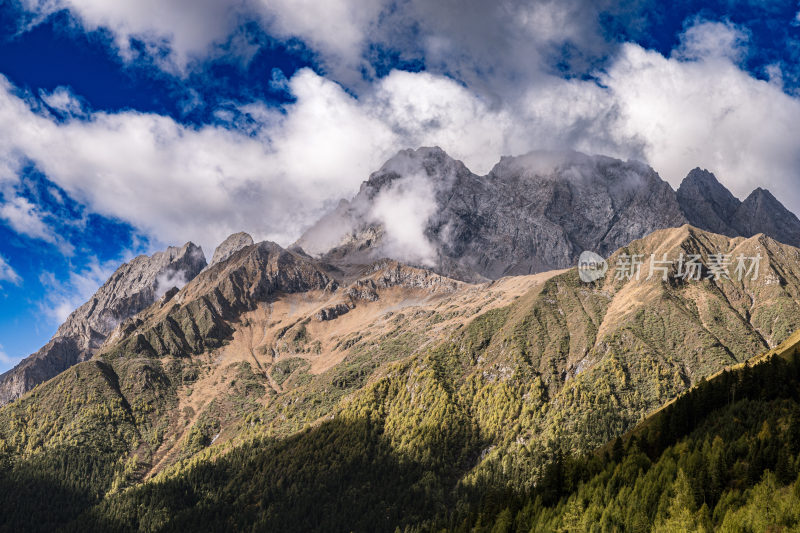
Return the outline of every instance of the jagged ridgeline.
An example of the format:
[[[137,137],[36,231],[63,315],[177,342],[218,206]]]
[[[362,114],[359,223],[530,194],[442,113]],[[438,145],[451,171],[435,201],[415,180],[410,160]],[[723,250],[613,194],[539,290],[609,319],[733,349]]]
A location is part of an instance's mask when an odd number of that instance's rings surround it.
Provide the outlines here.
[[[140,256],[121,266],[95,294],[90,300],[75,310],[59,328],[49,343],[0,377],[0,406],[13,401],[29,390],[74,365],[91,357],[104,342],[109,334],[124,320],[144,310],[175,285],[182,285],[196,276],[207,265],[202,249],[189,242],[180,248],[171,247],[150,257]]]
[[[344,202],[308,230],[295,244],[311,254],[342,266],[388,257],[408,263],[425,265],[444,275],[470,281],[475,281],[573,267],[582,251],[589,250],[607,256],[636,239],[658,230],[689,224],[721,235],[751,237],[761,232],[785,244],[800,246],[800,220],[767,191],[759,188],[741,203],[710,172],[694,169],[676,192],[650,167],[642,163],[571,152],[536,151],[519,157],[503,157],[486,176],[479,176],[437,147],[401,151],[371,175],[352,200]]]
[[[707,171],[693,170],[676,193],[653,169],[641,163],[572,152],[535,152],[519,157],[505,157],[485,176],[478,176],[437,147],[401,151],[372,174],[352,201],[344,201],[305,233],[292,248],[302,255],[309,254],[332,267],[331,277],[352,279],[366,265],[385,257],[424,267],[460,281],[481,282],[507,275],[529,274],[573,266],[584,249],[607,255],[655,230],[689,223],[702,229],[731,236],[753,236],[761,232],[785,244],[800,245],[800,221],[766,190],[758,189],[741,203]],[[0,377],[0,406],[14,400],[27,391],[73,365],[93,356],[120,323],[146,309],[164,294],[192,280],[206,265],[202,250],[190,243],[181,248],[172,248],[149,257],[141,256],[122,266],[93,297],[70,316],[46,346]],[[254,244],[251,236],[239,232],[226,239],[214,252],[211,265],[219,264],[244,247]],[[342,304],[322,313],[340,314],[347,308]]]
[[[613,274],[593,284],[582,283],[575,269],[471,285],[390,260],[343,269],[267,242],[244,246],[118,328],[91,361],[80,363],[0,411],[4,524],[35,530],[67,523],[71,529],[129,530],[386,530],[460,526],[485,505],[488,521],[503,501],[519,501],[551,476],[554,457],[586,454],[634,428],[649,413],[726,366],[744,362],[785,341],[800,325],[800,251],[763,236],[733,239],[685,226],[658,232],[625,246],[609,259],[613,266],[625,256],[699,254],[707,274],[712,253],[762,257],[759,278],[680,280],[674,276],[618,280]]]

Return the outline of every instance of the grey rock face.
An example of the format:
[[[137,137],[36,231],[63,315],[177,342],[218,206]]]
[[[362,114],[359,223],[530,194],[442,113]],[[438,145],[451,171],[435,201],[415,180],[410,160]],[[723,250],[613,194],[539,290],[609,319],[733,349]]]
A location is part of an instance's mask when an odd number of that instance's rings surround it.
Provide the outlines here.
[[[736,226],[740,235],[747,237],[762,233],[791,246],[800,247],[800,220],[780,203],[769,191],[758,188],[741,204],[736,213]]]
[[[800,247],[800,220],[780,203],[769,191],[758,188],[743,202],[734,197],[710,172],[697,168],[690,172],[677,191],[677,198],[683,212],[690,224],[703,229],[732,237],[740,236],[749,237],[762,233],[786,244]]]
[[[120,326],[103,349],[105,353],[113,353],[121,355],[146,353],[153,357],[170,355],[180,357],[198,354],[220,347],[234,330],[235,322],[245,312],[255,309],[260,303],[267,302],[281,294],[315,291],[335,291],[338,283],[325,272],[323,268],[307,256],[286,250],[273,242],[261,242],[203,271],[171,298],[168,307],[153,306]]]
[[[344,202],[305,233],[295,245],[334,264],[365,263],[383,256],[432,268],[442,274],[469,281],[572,267],[583,250],[592,250],[607,256],[618,248],[657,229],[679,226],[686,222],[670,186],[645,164],[570,152],[536,152],[520,157],[505,157],[485,176],[478,176],[437,147],[402,151],[371,176],[351,202]]]
[[[688,222],[694,226],[727,236],[736,236],[737,232],[733,224],[733,218],[741,203],[718,181],[714,175],[706,170],[695,168],[686,177],[677,191],[677,198],[682,211]]]
[[[74,365],[90,358],[103,343],[109,334],[124,320],[142,311],[176,286],[182,286],[195,277],[207,265],[202,249],[190,242],[180,248],[171,247],[150,257],[142,255],[121,266],[95,294],[90,300],[75,310],[59,328],[51,341],[41,349],[24,360],[13,369],[0,376],[0,406],[14,400],[32,388]]]
[[[231,235],[222,242],[216,249],[213,255],[212,260],[209,266],[212,266],[225,260],[238,251],[246,247],[255,244],[253,239],[248,233],[240,232]]]

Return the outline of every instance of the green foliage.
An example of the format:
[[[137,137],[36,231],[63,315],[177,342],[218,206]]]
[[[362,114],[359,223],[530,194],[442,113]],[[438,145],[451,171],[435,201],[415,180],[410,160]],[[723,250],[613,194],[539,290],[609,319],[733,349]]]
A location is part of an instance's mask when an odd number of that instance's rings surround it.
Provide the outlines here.
[[[391,318],[394,329],[379,337],[357,334],[341,340],[337,348],[349,352],[341,363],[318,375],[310,375],[306,356],[283,358],[266,374],[244,362],[223,369],[216,396],[197,412],[185,412],[193,421],[170,459],[179,461],[147,483],[140,480],[160,455],[165,433],[175,424],[179,387],[195,383],[204,373],[200,358],[188,356],[227,338],[212,315],[200,308],[185,317],[175,314],[146,335],[139,352],[122,352],[76,367],[0,413],[0,504],[20,508],[4,517],[0,528],[96,530],[120,531],[267,530],[350,531],[394,530],[525,531],[708,531],[746,524],[754,530],[798,527],[796,481],[800,464],[800,409],[797,396],[800,364],[776,359],[704,382],[703,377],[759,351],[758,342],[747,340],[748,324],[713,325],[714,336],[697,324],[733,321],[730,308],[715,300],[690,308],[664,297],[599,340],[598,331],[610,299],[565,274],[545,283],[539,296],[523,298],[512,306],[483,313],[456,331],[443,345],[427,346],[424,334],[407,330],[402,313]],[[294,354],[316,350],[302,320],[283,330],[284,351]],[[700,385],[620,439],[649,412],[695,384]],[[50,512],[49,495],[60,506],[49,519],[35,524],[31,516]],[[209,447],[221,433],[239,439],[227,445]],[[209,333],[209,343],[193,336],[193,328]],[[435,323],[442,315],[431,313],[423,318]]]
[[[776,356],[756,366],[725,374],[692,390],[640,427],[624,441],[616,440],[604,455],[589,456],[572,465],[570,475],[547,475],[536,489],[525,495],[511,497],[512,508],[516,508],[515,522],[517,531],[650,531],[667,532],[698,531],[779,531],[800,529],[800,457],[793,439],[793,428],[800,416],[800,359],[795,355],[789,362]],[[474,530],[489,531],[479,524],[506,524],[509,501],[473,513],[467,522]],[[556,459],[548,471],[564,471],[564,459]],[[552,498],[554,487],[559,497]]]
[[[272,369],[272,376],[276,383],[283,385],[286,380],[294,373],[301,369],[306,370],[311,366],[308,362],[301,358],[287,358],[289,359],[284,359],[275,364]]]

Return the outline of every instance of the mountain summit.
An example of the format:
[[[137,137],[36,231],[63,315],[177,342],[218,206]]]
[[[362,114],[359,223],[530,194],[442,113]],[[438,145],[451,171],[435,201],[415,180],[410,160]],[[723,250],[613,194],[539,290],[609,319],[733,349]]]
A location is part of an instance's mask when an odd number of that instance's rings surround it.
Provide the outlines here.
[[[741,203],[708,170],[693,169],[676,192],[650,167],[642,163],[572,152],[535,151],[520,157],[504,157],[486,176],[479,176],[437,147],[401,151],[370,176],[353,199],[343,202],[304,233],[295,245],[308,253],[342,267],[367,263],[386,256],[469,282],[571,267],[585,249],[605,255],[656,230],[688,224],[723,235],[751,237],[761,232],[789,245],[800,245],[800,221],[767,191],[758,190]]]
[[[362,263],[385,256],[411,263],[431,267],[441,273],[469,281],[545,271],[572,266],[583,250],[594,250],[607,255],[627,243],[658,229],[685,224],[673,191],[648,165],[573,152],[535,152],[519,157],[505,157],[485,176],[475,175],[463,164],[436,147],[401,151],[369,177],[353,200],[345,201],[308,230],[295,245],[337,264]]]
[[[211,262],[208,266],[212,266],[223,261],[241,249],[254,244],[253,238],[248,233],[240,232],[231,235],[224,240],[215,250]]]
[[[768,190],[757,188],[742,203],[737,212],[739,234],[745,236],[763,233],[771,236],[780,241],[793,246],[800,246],[800,220],[777,200]]]
[[[696,167],[686,177],[677,191],[677,198],[683,213],[689,222],[697,227],[701,227],[713,232],[733,237],[736,233],[731,220],[732,216],[738,209],[741,203],[731,192],[723,186],[711,172]]]
[[[711,172],[697,168],[689,173],[680,186],[676,194],[683,213],[689,223],[695,226],[732,237],[741,236],[748,237],[761,233],[768,235],[781,242],[795,246],[800,246],[800,220],[780,203],[769,191],[758,187],[743,203],[734,197],[717,179]]]
[[[195,277],[207,264],[201,248],[190,242],[181,247],[171,247],[150,257],[142,255],[123,265],[101,286],[91,299],[75,310],[59,328],[48,344],[22,361],[13,369],[0,376],[0,406],[12,401],[27,391],[79,362],[89,359],[103,343],[108,335],[124,320],[146,309],[171,288],[182,286]]]

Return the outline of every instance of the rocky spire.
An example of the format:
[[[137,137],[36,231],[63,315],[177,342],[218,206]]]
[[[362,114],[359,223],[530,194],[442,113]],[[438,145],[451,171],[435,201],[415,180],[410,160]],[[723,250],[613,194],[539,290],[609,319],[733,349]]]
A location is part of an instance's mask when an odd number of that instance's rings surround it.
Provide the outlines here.
[[[800,220],[767,190],[757,187],[743,203],[733,196],[709,171],[696,168],[687,175],[677,192],[677,198],[684,215],[692,226],[732,237],[738,236],[749,237],[762,233],[786,244],[800,247]]]
[[[210,267],[227,259],[232,255],[241,249],[254,244],[253,238],[249,234],[242,232],[235,233],[226,238],[216,249],[213,255],[211,263],[208,266]]]
[[[694,168],[683,181],[677,192],[677,198],[684,215],[692,225],[712,232],[729,236],[737,236],[734,220],[735,214],[739,207],[741,202],[723,186],[711,172],[698,168]]]
[[[800,220],[791,212],[767,190],[758,187],[742,203],[736,213],[736,225],[740,235],[747,236],[763,233],[779,241],[800,248]]]

